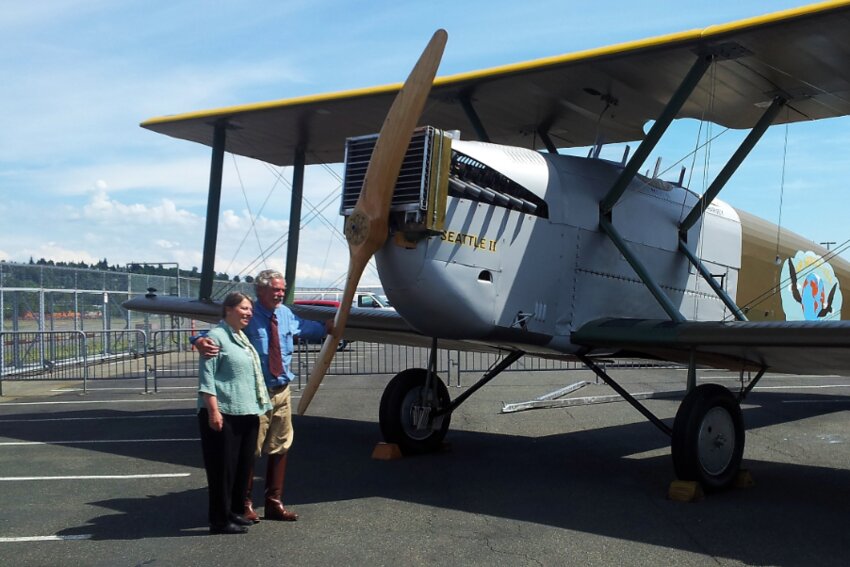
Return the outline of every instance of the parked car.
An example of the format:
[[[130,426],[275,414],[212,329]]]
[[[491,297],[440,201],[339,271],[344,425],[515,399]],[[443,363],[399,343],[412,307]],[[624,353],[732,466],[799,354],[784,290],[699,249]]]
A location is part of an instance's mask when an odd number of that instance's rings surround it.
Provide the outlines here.
[[[343,291],[336,289],[301,289],[295,291],[294,295],[295,303],[306,301],[324,301],[335,302],[338,307],[343,295]],[[364,308],[392,309],[386,296],[367,291],[356,291],[352,306]],[[317,305],[328,305],[325,303],[307,303]]]

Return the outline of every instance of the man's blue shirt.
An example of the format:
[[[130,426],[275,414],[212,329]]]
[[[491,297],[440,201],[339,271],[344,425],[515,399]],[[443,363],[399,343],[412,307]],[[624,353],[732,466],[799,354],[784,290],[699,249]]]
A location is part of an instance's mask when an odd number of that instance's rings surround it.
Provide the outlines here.
[[[274,311],[277,316],[284,375],[278,377],[272,376],[269,371],[268,354],[270,320],[272,312],[264,307],[258,300],[254,304],[253,315],[244,332],[258,353],[260,358],[266,384],[269,389],[279,388],[286,385],[295,378],[291,366],[292,355],[294,348],[293,336],[298,336],[305,340],[320,341],[325,337],[325,325],[320,322],[303,319],[294,314],[286,305],[279,305]]]

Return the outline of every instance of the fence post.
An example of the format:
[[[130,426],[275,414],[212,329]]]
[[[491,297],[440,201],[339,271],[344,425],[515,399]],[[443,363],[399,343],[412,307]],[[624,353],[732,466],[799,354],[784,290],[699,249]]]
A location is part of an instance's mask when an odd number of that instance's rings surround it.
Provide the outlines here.
[[[43,369],[46,365],[44,336],[45,326],[44,324],[45,314],[44,290],[42,286],[38,293],[39,312],[38,331],[40,331],[39,336],[39,364]]]
[[[5,374],[5,339],[4,334],[1,327],[0,329],[0,397],[4,396],[3,395],[3,378]],[[2,310],[0,310],[0,318],[2,318]]]
[[[84,331],[76,331],[82,339],[83,363],[83,390],[84,394],[87,394],[88,365],[87,344],[87,338]]]
[[[161,331],[152,331],[153,342],[152,340],[154,354],[153,355],[153,365],[152,369],[154,386],[154,393],[158,393],[158,370],[159,366],[158,361],[158,357],[159,349],[157,344]]]
[[[142,339],[143,346],[142,350],[144,390],[145,394],[149,394],[148,379],[149,368],[148,361],[147,336],[147,332],[144,330],[139,330],[135,332],[137,332],[141,335]]]

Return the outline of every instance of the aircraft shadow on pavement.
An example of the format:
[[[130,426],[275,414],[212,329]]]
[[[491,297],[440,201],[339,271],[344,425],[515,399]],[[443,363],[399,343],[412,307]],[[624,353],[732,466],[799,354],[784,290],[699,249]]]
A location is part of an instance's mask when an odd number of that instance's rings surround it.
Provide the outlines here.
[[[752,460],[745,455],[744,466],[752,470],[758,486],[714,494],[696,505],[667,501],[666,492],[673,475],[666,438],[650,424],[642,422],[535,437],[456,430],[449,431],[450,449],[442,453],[386,462],[371,459],[371,449],[381,436],[374,422],[307,416],[297,419],[298,440],[287,475],[287,502],[293,506],[381,498],[461,512],[498,517],[735,559],[748,564],[795,565],[842,563],[847,554],[846,519],[850,506],[850,470]],[[88,525],[67,530],[61,534],[91,533],[95,539],[128,539],[197,534],[206,524],[206,489],[191,490],[141,498],[108,498],[91,504],[120,512],[93,518]],[[847,409],[844,404],[780,404],[783,394],[760,394],[749,400],[760,405],[745,410],[745,423],[751,429]],[[185,442],[166,450],[153,444],[98,444],[85,449],[201,469],[199,443]],[[153,428],[166,427],[171,437],[197,437],[196,419],[176,416]],[[5,436],[28,440],[45,440],[44,422],[3,432]],[[64,437],[86,438],[85,431],[70,432]],[[255,485],[255,501],[259,502],[262,480]],[[146,425],[144,438],[159,436]],[[798,399],[823,399],[819,396],[793,396]],[[109,435],[127,435],[110,427]],[[639,456],[660,449],[661,455]],[[72,412],[76,418],[89,412]],[[263,460],[255,470],[263,471]]]
[[[845,564],[848,551],[845,522],[850,506],[850,470],[752,460],[745,458],[743,466],[752,470],[757,484],[755,488],[724,491],[693,505],[669,501],[665,496],[674,475],[666,437],[646,422],[531,438],[520,436],[449,430],[450,451],[389,462],[372,460],[369,453],[377,438],[374,424],[325,418],[303,417],[299,427],[299,452],[291,460],[287,491],[291,505],[379,498],[551,526],[739,560],[746,564],[794,565]],[[810,404],[777,404],[780,394],[760,394],[749,399],[762,405],[744,411],[747,427],[756,428],[829,413]],[[659,456],[632,457],[641,453],[663,449]]]

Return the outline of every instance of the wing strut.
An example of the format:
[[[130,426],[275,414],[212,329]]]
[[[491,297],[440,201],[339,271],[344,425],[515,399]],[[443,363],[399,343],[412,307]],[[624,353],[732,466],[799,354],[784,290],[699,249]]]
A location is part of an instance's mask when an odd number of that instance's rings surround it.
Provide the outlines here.
[[[227,123],[223,120],[216,123],[214,131],[208,199],[207,207],[205,232],[199,295],[199,300],[207,302],[211,301],[213,282],[215,273],[214,268],[222,183],[223,160],[225,148]]]
[[[632,251],[613,225],[612,218],[612,210],[640,168],[672,122],[715,58],[714,54],[701,54],[697,59],[649,132],[600,204],[599,226],[609,237],[662,308],[672,320],[681,322],[685,319],[636,255]]]
[[[771,104],[709,187],[694,206],[679,228],[679,248],[738,320],[743,321],[749,320],[726,292],[716,281],[714,277],[691,250],[688,245],[688,232],[702,216],[707,207],[714,200],[731,177],[761,138],[773,121],[782,107],[788,102],[784,96],[775,96]]]
[[[286,291],[285,303],[291,304],[294,297],[297,261],[299,243],[303,194],[303,187],[305,163],[305,151],[299,147],[295,153],[293,168],[292,190],[289,227],[285,273]]]
[[[767,129],[772,123],[778,113],[787,102],[787,98],[780,96],[776,96],[768,108],[712,183],[692,209],[689,214],[680,225],[680,238],[687,243],[687,231],[699,220],[706,208],[717,196],[734,173],[761,138]]]
[[[537,127],[537,133],[546,148],[549,153],[556,154],[558,153],[557,148],[548,133],[548,128],[545,129],[541,127]]]
[[[713,274],[709,271],[698,257],[692,252],[684,239],[679,239],[679,248],[698,271],[703,278],[710,286],[727,307],[735,316],[738,321],[747,321],[748,319],[734,301],[716,281]]]
[[[643,164],[668,128],[715,58],[714,54],[705,54],[699,56],[677,90],[672,97],[616,181],[600,204],[600,211],[602,215],[610,215],[611,211]]]
[[[678,322],[682,322],[686,320],[652,276],[638,257],[637,257],[606,216],[600,216],[599,221],[599,226],[608,236],[656,300],[671,319]]]
[[[465,94],[459,98],[461,105],[480,141],[485,142],[490,142],[490,138],[478,114],[472,104],[471,98],[469,94]]]

